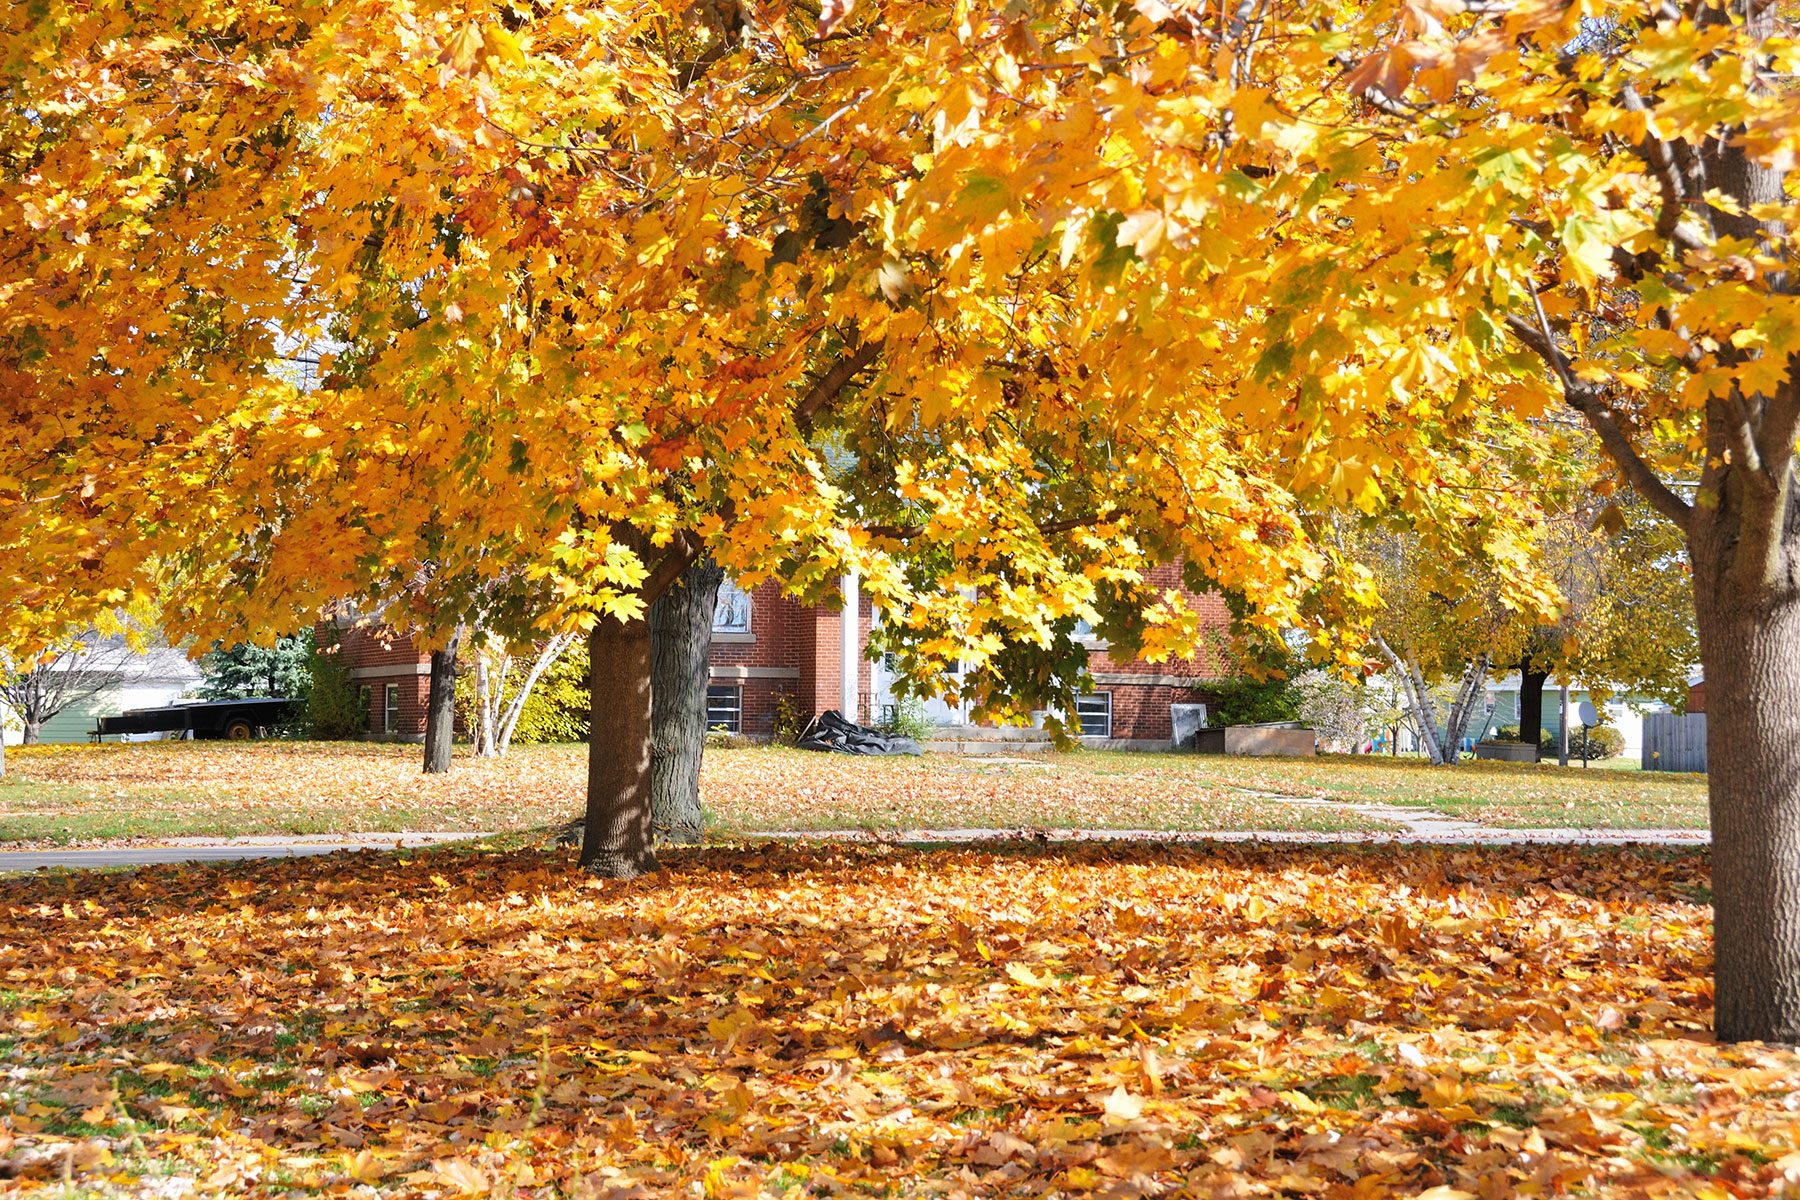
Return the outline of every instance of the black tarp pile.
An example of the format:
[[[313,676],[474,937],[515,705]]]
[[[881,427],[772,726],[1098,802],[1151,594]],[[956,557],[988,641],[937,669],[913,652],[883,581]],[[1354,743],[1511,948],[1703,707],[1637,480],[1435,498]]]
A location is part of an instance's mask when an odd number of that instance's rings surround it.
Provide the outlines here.
[[[918,742],[909,738],[888,735],[858,725],[848,720],[837,710],[826,710],[811,722],[796,743],[799,748],[816,751],[875,756],[890,755],[919,755],[923,752]]]

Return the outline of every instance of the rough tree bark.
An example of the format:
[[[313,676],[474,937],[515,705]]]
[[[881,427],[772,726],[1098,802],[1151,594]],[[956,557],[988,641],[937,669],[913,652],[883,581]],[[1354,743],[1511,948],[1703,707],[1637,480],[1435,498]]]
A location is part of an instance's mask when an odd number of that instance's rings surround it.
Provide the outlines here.
[[[431,654],[424,743],[423,769],[426,774],[447,773],[451,767],[454,732],[454,691],[457,654],[463,631],[460,625],[444,648]]]
[[[28,746],[39,744],[44,723],[26,719],[23,725],[22,744]]]
[[[657,868],[652,842],[650,769],[652,695],[650,626],[645,616],[628,620],[603,616],[589,635],[590,728],[588,790],[580,866],[594,875],[627,880]]]
[[[651,782],[652,827],[656,836],[673,842],[696,843],[702,839],[703,822],[699,796],[699,780],[704,740],[709,651],[716,603],[725,572],[706,556],[691,566],[649,609],[652,657]]]
[[[1715,1032],[1723,1040],[1800,1041],[1800,506],[1794,503],[1795,482],[1790,468],[1784,499],[1784,534],[1771,549],[1772,578],[1763,583],[1745,578],[1739,553],[1749,532],[1741,529],[1734,487],[1717,510],[1695,506],[1692,542],[1697,622],[1707,687],[1707,726],[1715,949]]]

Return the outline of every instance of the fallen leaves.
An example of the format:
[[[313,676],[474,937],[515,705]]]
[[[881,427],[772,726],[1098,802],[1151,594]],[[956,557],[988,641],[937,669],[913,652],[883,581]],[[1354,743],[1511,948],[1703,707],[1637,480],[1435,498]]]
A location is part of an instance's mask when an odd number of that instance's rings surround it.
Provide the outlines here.
[[[897,1191],[906,1194],[1499,1195],[1539,1193],[1769,1194],[1786,1186],[1800,1141],[1793,1052],[1711,1044],[1705,857],[1620,851],[1184,848],[1130,845],[913,853],[885,847],[761,847],[672,852],[662,875],[625,884],[585,880],[558,854],[440,852],[0,881],[0,1161],[32,1181],[115,1180],[182,1174],[240,1194],[369,1186],[379,1193],[733,1195]]]

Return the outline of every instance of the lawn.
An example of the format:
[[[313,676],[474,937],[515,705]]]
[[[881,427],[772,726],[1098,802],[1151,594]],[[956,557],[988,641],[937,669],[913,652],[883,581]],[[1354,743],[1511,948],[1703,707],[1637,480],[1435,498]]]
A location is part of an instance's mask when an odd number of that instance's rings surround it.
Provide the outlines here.
[[[583,879],[565,852],[462,850],[0,879],[0,1170],[69,1194],[309,1194],[478,1196],[1160,1195],[1253,1196],[1774,1195],[1800,1174],[1794,1052],[1712,1045],[1705,854],[1565,850],[1088,846],[931,851],[840,844],[671,851],[661,874],[624,884]]]
[[[1501,827],[1705,828],[1705,777],[1663,773],[1478,763],[1437,770],[1417,761],[1364,757],[1270,760],[1088,751],[1000,761],[943,756],[920,759],[863,759],[770,748],[708,751],[702,793],[713,831],[721,835],[782,830],[945,828],[949,827],[1189,830],[1390,830],[1397,827],[1342,806],[1372,802],[1431,809]],[[55,746],[8,750],[10,774],[0,785],[0,841],[85,842],[129,837],[424,830],[525,830],[566,819],[581,810],[586,750],[577,746],[518,747],[503,761],[460,756],[448,776],[423,777],[417,747],[360,743],[274,742]],[[1336,802],[1320,806],[1285,805],[1270,794]]]
[[[422,776],[417,747],[358,743],[168,743],[44,747],[8,752],[10,775],[0,786],[0,840],[87,841],[133,836],[441,830],[521,831],[564,820],[580,812],[585,786],[585,750],[577,746],[516,747],[504,761],[459,757],[449,775]],[[775,830],[940,828],[953,826],[1229,830],[1381,830],[1395,827],[1342,809],[1293,806],[1267,801],[1190,760],[1150,754],[1117,758],[1098,753],[998,762],[940,756],[912,759],[851,758],[776,748],[708,751],[701,789],[713,831],[722,834]]]
[[[1449,768],[1434,768],[1422,759],[1340,755],[1277,759],[1174,758],[1175,768],[1166,766],[1173,756],[1152,754],[1094,755],[1112,760],[1120,772],[1160,769],[1199,771],[1215,785],[1235,785],[1292,795],[1327,797],[1347,803],[1382,803],[1435,810],[1464,819],[1510,828],[1707,828],[1708,822],[1705,775],[1610,768],[1466,761]]]

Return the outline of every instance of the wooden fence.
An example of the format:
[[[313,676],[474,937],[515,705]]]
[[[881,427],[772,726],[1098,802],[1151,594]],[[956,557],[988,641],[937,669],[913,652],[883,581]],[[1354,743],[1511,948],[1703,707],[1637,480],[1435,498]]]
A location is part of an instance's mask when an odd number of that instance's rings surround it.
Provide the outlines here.
[[[1670,713],[1653,713],[1645,715],[1643,723],[1642,767],[1648,770],[1705,772],[1707,768],[1706,737],[1706,715],[1702,713],[1682,715]]]

